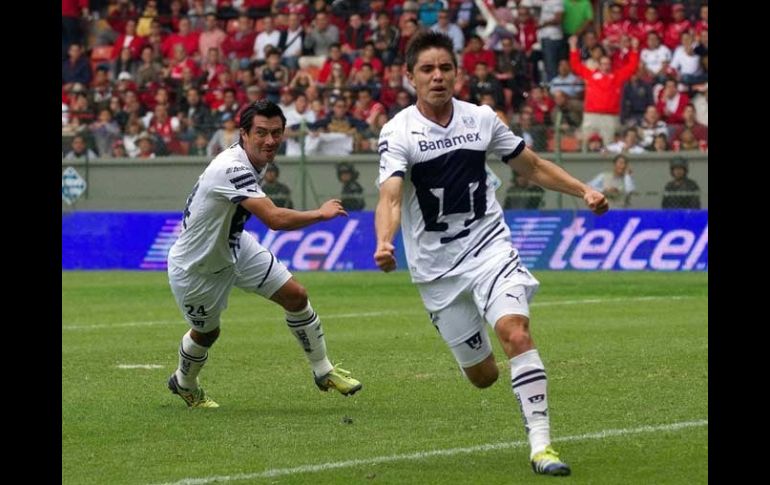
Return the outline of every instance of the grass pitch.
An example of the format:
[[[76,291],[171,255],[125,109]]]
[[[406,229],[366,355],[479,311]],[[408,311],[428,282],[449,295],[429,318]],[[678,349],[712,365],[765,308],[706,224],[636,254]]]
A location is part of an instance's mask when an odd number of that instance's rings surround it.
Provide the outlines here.
[[[707,273],[588,273],[539,271],[541,287],[532,307],[532,332],[548,373],[552,439],[574,473],[568,478],[536,477],[529,467],[525,431],[510,387],[507,361],[496,340],[494,350],[502,372],[500,380],[489,389],[478,390],[463,379],[451,355],[427,317],[407,273],[297,273],[323,321],[330,357],[363,381],[364,390],[349,398],[317,391],[301,349],[285,327],[279,306],[235,289],[223,318],[222,333],[201,375],[202,386],[222,407],[215,410],[190,410],[164,386],[176,366],[179,338],[187,330],[167,285],[165,272],[62,272],[62,484],[263,483],[501,484],[553,481],[584,484],[647,484],[708,483]]]

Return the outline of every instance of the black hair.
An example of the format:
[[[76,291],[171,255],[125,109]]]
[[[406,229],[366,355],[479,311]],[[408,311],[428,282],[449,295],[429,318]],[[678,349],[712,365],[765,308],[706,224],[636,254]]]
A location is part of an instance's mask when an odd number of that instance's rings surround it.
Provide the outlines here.
[[[420,53],[428,49],[433,48],[444,49],[449,53],[456,70],[457,67],[457,60],[454,51],[454,46],[451,38],[441,32],[431,31],[425,31],[417,33],[409,42],[406,49],[406,62],[408,71],[413,72]]]
[[[678,167],[683,168],[686,176],[689,170],[688,169],[688,160],[683,157],[679,156],[674,158],[670,160],[670,171],[673,175],[673,170]]]
[[[282,128],[285,129],[286,122],[286,118],[281,109],[278,105],[266,99],[262,99],[249,104],[241,113],[239,127],[247,132],[250,132],[253,124],[253,118],[257,115],[263,116],[267,118],[280,117],[282,124]]]
[[[347,162],[341,162],[337,164],[337,176],[339,181],[343,172],[351,173],[351,180],[354,181],[358,179],[359,173],[351,163]]]
[[[628,127],[623,130],[623,136],[625,137],[629,132],[633,132],[637,134],[638,136],[638,134],[637,130],[633,127]]]

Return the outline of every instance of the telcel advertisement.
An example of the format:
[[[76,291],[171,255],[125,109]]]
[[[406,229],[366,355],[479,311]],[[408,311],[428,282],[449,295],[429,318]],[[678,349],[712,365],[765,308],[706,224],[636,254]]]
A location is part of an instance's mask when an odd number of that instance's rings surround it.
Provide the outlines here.
[[[708,210],[615,210],[598,217],[587,211],[505,211],[505,219],[511,230],[512,241],[528,268],[562,270],[629,270],[704,271],[708,269]],[[181,230],[182,213],[140,212],[76,212],[62,216],[62,270],[165,270],[168,251]],[[372,255],[376,246],[373,212],[352,212],[348,218],[338,218],[294,231],[271,231],[253,216],[246,224],[245,229],[293,271],[331,271],[376,270]],[[407,268],[400,233],[395,240],[399,267]]]

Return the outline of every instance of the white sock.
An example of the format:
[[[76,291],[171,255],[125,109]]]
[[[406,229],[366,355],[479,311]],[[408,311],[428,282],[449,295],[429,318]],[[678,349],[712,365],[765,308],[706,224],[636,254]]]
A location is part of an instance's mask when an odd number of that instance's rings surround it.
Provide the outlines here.
[[[547,380],[543,364],[536,348],[510,358],[512,386],[513,392],[520,406],[521,411],[531,448],[530,458],[550,444],[550,427],[548,414],[547,389]]]
[[[198,385],[197,377],[201,369],[206,363],[208,356],[207,352],[209,348],[200,345],[194,342],[190,335],[190,330],[183,337],[179,349],[179,364],[176,373],[178,384],[186,389],[196,389]]]
[[[304,351],[311,365],[313,372],[316,376],[321,376],[326,374],[331,371],[333,367],[326,354],[326,346],[320,319],[314,311],[308,301],[307,306],[302,310],[295,312],[286,311],[286,321],[289,329],[296,338],[298,342]]]

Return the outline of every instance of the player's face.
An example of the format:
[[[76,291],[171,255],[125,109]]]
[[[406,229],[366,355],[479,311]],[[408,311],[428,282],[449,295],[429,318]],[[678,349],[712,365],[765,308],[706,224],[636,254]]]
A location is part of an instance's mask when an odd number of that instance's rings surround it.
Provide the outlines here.
[[[243,147],[247,154],[249,159],[254,166],[259,169],[263,168],[267,163],[272,162],[275,158],[278,147],[281,143],[284,130],[280,117],[273,117],[269,118],[259,115],[253,117],[251,130],[247,132],[243,129],[240,130],[240,134],[243,140]]]
[[[450,53],[443,49],[433,47],[422,51],[419,55],[413,71],[408,73],[409,81],[416,90],[418,99],[424,103],[436,107],[441,106],[451,101],[456,74],[456,69]]]

